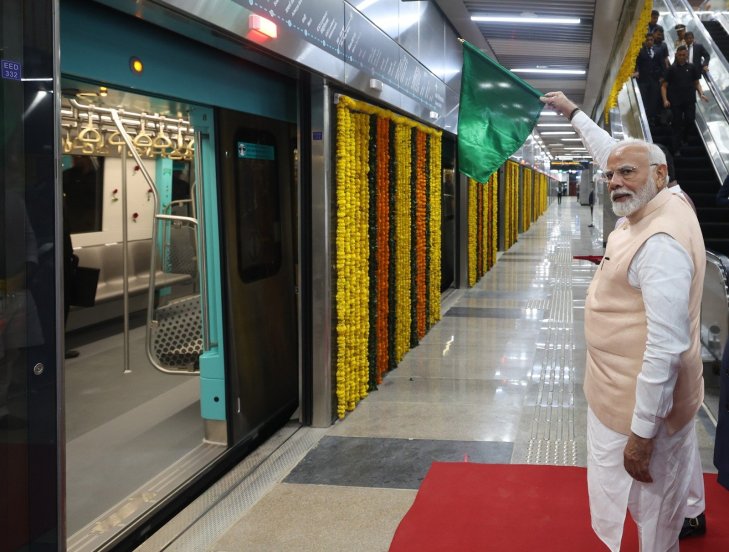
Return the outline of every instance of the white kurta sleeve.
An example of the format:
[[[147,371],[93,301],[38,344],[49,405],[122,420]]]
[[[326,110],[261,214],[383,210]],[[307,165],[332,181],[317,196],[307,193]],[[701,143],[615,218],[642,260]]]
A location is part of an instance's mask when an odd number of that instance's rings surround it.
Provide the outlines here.
[[[680,355],[690,347],[689,295],[694,268],[692,260],[685,249],[671,236],[661,233],[650,237],[641,247],[634,257],[628,270],[629,284],[641,290],[647,318],[647,337],[642,369],[637,379],[636,402],[630,430],[643,438],[652,438],[656,433],[661,422],[671,410],[674,389],[680,365]]]
[[[608,157],[613,146],[617,141],[610,136],[605,130],[601,128],[595,123],[583,112],[579,111],[574,116],[571,122],[573,127],[577,132],[583,143],[592,157],[601,169],[605,169]]]

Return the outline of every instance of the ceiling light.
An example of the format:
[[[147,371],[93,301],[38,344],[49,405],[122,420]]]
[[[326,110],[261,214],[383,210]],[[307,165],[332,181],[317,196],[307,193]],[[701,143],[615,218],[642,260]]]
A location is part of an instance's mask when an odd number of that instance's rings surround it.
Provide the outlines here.
[[[565,18],[543,17],[504,16],[496,16],[476,15],[471,17],[471,21],[478,22],[505,23],[538,24],[580,24],[580,18]]]
[[[538,125],[536,126],[543,127],[571,127],[573,126],[569,123],[538,123]]]
[[[585,70],[565,69],[554,69],[532,68],[515,68],[510,70],[514,73],[524,73],[547,74],[572,75],[584,75],[586,71]]]
[[[573,135],[576,133],[573,131],[549,131],[545,132],[541,132],[542,135]]]
[[[581,138],[562,138],[561,141],[581,141]]]
[[[556,116],[557,114],[556,112],[552,111],[542,111],[541,114],[543,116]]]

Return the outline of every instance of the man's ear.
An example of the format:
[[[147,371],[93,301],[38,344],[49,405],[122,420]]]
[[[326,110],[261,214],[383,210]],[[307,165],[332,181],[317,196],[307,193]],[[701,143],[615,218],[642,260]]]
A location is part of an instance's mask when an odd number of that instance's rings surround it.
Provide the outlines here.
[[[666,187],[667,165],[665,164],[659,164],[656,168],[658,179],[656,183],[657,190],[661,190]]]

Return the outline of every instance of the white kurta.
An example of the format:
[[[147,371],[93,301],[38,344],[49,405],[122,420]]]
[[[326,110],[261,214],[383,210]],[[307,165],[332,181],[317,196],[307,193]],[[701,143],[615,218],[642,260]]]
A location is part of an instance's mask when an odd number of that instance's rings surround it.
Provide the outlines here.
[[[685,517],[696,517],[705,508],[702,467],[693,423],[670,437],[663,429],[661,422],[671,408],[680,355],[688,346],[689,325],[688,308],[688,292],[694,267],[689,255],[677,241],[665,234],[658,234],[648,239],[635,255],[628,270],[629,284],[641,290],[646,309],[648,334],[642,369],[638,379],[631,430],[639,436],[655,439],[650,471],[654,482],[650,484],[639,483],[632,479],[623,467],[623,452],[628,438],[605,427],[590,410],[588,417],[588,482],[593,528],[611,550],[618,551],[627,507],[641,530],[642,552],[678,550],[677,538]],[[571,122],[598,165],[605,169],[610,152],[616,141],[580,111]]]

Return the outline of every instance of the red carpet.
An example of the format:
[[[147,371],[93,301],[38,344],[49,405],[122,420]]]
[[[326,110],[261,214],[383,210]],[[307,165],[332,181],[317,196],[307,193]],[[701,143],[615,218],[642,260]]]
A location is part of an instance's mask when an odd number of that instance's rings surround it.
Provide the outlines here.
[[[459,463],[434,463],[423,482],[413,505],[401,522],[392,541],[390,552],[443,552],[490,551],[587,552],[607,550],[591,530],[587,493],[586,470],[582,468],[548,466]],[[729,550],[729,492],[716,483],[716,475],[705,473],[708,531],[704,537],[681,541],[681,552]],[[629,518],[623,539],[622,552],[637,552],[637,529]]]

